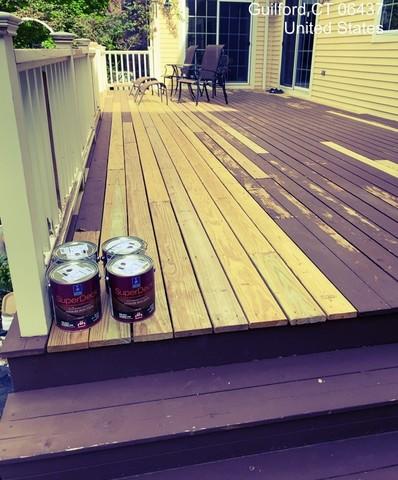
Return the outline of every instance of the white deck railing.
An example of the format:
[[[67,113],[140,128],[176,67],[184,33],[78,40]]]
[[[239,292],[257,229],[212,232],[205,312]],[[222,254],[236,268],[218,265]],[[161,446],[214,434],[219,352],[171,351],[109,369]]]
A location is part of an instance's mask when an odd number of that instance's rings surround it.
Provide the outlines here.
[[[0,183],[0,215],[3,224],[8,257],[16,300],[20,327],[23,336],[43,335],[48,332],[50,320],[46,290],[45,272],[54,244],[64,238],[84,177],[86,164],[100,114],[100,91],[106,88],[104,48],[85,39],[78,40],[78,48],[72,48],[73,35],[62,33],[52,34],[57,46],[56,50],[13,50],[12,39],[20,20],[8,14],[0,14],[0,136],[1,160]]]
[[[148,50],[142,51],[136,51],[105,51],[106,63],[107,81],[108,87],[112,87],[116,85],[131,84],[133,81],[142,76],[150,76],[150,58]]]

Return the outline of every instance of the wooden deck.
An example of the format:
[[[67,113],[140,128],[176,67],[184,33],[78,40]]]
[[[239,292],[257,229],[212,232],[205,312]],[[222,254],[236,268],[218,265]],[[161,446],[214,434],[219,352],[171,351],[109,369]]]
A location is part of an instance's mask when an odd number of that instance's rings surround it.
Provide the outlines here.
[[[46,349],[51,352],[148,341],[266,327],[281,327],[395,312],[398,306],[398,125],[369,117],[353,115],[296,99],[239,90],[231,92],[229,107],[216,102],[200,104],[197,109],[192,102],[160,104],[159,98],[148,95],[138,108],[124,92],[110,93],[105,101],[105,109],[76,225],[74,237],[101,243],[112,236],[129,234],[140,236],[148,242],[148,253],[156,264],[156,312],[153,317],[132,327],[113,320],[107,307],[102,321],[92,329],[75,333],[66,333],[53,326]]]

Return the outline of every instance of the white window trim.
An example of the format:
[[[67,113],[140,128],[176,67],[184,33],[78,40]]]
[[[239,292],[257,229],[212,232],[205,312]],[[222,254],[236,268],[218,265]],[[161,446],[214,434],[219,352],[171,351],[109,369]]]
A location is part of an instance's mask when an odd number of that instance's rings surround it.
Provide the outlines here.
[[[375,32],[372,37],[372,42],[377,43],[383,43],[398,42],[398,29],[394,30],[388,30],[380,32],[377,32],[376,27],[381,24],[381,18],[383,7],[384,0],[376,0],[375,5],[376,12],[374,26],[375,24]]]

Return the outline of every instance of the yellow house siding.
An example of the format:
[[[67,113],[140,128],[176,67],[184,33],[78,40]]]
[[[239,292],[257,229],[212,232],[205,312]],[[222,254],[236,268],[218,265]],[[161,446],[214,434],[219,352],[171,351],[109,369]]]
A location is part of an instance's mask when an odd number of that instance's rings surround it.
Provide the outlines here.
[[[254,62],[254,67],[252,70],[254,78],[253,77],[252,83],[254,87],[259,89],[263,88],[264,75],[265,61],[265,42],[266,20],[265,16],[260,16],[256,18],[256,22],[253,21],[253,28],[255,29],[253,33],[253,37],[256,40],[252,43],[254,50],[252,54],[252,62]]]
[[[273,15],[269,17],[268,30],[267,60],[266,65],[266,88],[277,87],[279,86],[280,72],[280,65],[282,45],[283,15]]]
[[[370,33],[362,34],[346,34],[338,33],[338,22],[350,23],[354,26],[370,27],[376,24],[376,15],[363,15],[359,14],[343,16],[344,2],[359,6],[364,3],[360,0],[352,0],[346,2],[336,0],[331,6],[329,16],[324,9],[318,17],[318,25],[324,26],[330,23],[332,33],[318,33],[316,37],[313,66],[313,74],[311,92],[311,99],[326,104],[359,113],[369,113],[391,119],[398,120],[398,34],[395,41],[385,42],[375,41],[374,35]],[[377,41],[381,38],[378,34]]]

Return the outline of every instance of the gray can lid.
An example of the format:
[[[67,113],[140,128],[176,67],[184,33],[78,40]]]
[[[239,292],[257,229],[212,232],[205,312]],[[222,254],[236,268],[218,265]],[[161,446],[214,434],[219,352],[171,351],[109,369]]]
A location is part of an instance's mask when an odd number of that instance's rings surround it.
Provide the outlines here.
[[[99,272],[98,267],[96,263],[89,261],[81,260],[83,261],[73,261],[57,265],[50,270],[49,275],[49,279],[57,284],[70,285],[83,282],[92,278]]]
[[[153,267],[153,263],[152,259],[148,256],[143,254],[134,254],[132,255],[128,255],[121,257],[117,257],[113,259],[106,265],[106,269],[109,273],[117,276],[126,277],[141,275],[149,271]]]
[[[133,254],[137,253],[146,249],[146,242],[139,237],[131,236],[118,236],[110,239],[103,243],[102,248],[104,254],[111,255],[126,255]]]
[[[68,261],[79,260],[84,259],[96,254],[97,250],[97,246],[93,243],[88,241],[72,241],[60,245],[55,248],[53,252],[53,258],[60,260]]]

